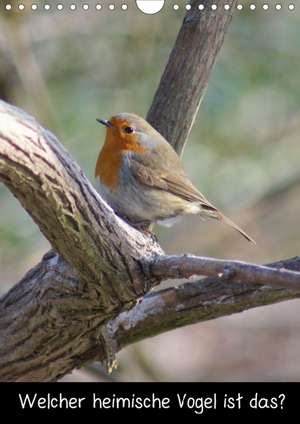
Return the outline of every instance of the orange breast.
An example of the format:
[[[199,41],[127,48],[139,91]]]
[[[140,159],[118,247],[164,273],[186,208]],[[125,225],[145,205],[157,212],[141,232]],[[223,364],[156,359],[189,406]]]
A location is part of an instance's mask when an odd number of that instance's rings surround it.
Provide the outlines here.
[[[140,145],[137,135],[129,136],[124,133],[116,126],[115,128],[109,128],[107,129],[105,142],[97,160],[95,172],[95,176],[99,178],[103,184],[113,191],[117,190],[120,169],[122,165],[122,158],[124,153],[130,151],[141,154],[145,153],[147,150]]]
[[[105,143],[98,157],[96,165],[95,176],[99,178],[103,184],[107,186],[110,190],[114,191],[117,189],[118,185],[119,172],[122,164],[122,152],[109,144],[111,143]]]

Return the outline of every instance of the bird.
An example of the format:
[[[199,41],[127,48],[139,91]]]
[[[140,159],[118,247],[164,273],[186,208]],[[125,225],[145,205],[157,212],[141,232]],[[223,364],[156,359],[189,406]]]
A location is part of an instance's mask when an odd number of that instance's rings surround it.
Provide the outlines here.
[[[209,217],[225,223],[236,230],[249,242],[256,243],[248,234],[211,203],[206,198],[193,184],[182,166],[180,158],[169,142],[154,128],[144,119],[136,114],[123,112],[115,115],[109,119],[96,119],[106,127],[106,134],[105,141],[96,162],[95,172],[96,188],[100,195],[112,208],[116,214],[138,229],[146,231],[154,223],[171,227],[181,216],[188,214],[199,214],[201,218]]]

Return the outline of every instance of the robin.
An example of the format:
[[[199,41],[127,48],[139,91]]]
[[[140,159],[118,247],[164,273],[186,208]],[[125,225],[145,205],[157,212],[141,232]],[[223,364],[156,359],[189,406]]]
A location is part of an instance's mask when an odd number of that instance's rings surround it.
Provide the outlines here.
[[[179,156],[165,138],[146,121],[137,115],[129,113],[120,113],[109,120],[97,119],[97,121],[106,126],[106,138],[96,164],[95,175],[97,183],[97,188],[102,197],[108,202],[117,214],[139,229],[145,229],[153,223],[170,226],[184,214],[198,214],[202,217],[214,218],[227,224],[236,230],[249,241],[255,243],[253,239],[221,212],[202,195],[192,183],[183,169]]]

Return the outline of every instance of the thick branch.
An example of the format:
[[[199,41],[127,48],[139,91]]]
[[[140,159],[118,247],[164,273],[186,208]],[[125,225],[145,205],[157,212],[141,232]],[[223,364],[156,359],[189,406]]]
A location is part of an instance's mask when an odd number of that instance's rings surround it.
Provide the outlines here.
[[[20,110],[0,101],[0,178],[21,203],[53,246],[69,264],[73,265],[83,280],[92,285],[94,290],[98,293],[98,307],[102,307],[108,311],[111,306],[129,301],[148,290],[147,281],[143,282],[138,261],[162,252],[152,239],[135,230],[115,215],[111,209],[100,197],[77,165],[59,143],[53,134],[43,128],[31,117]]]
[[[212,10],[211,5],[216,2],[209,0],[200,1],[204,6],[204,10],[199,12],[198,6],[199,0],[193,0],[191,9],[186,15],[161,80],[146,119],[171,143],[177,152],[181,153],[186,142],[205,92],[217,54],[221,47],[236,4],[236,0],[221,0],[217,2],[218,6],[217,10]],[[224,4],[230,5],[230,10],[224,11]]]
[[[92,305],[88,290],[84,289],[75,271],[54,252],[49,252],[38,265],[34,268],[0,300],[0,381],[50,381],[58,378],[88,360],[95,359],[105,359],[104,345],[100,337],[100,331],[103,314],[100,310],[96,311],[96,302]]]
[[[106,341],[101,334],[101,325],[109,318],[135,303],[137,297],[148,291],[151,286],[159,282],[148,275],[140,263],[146,259],[150,259],[163,251],[151,237],[147,237],[129,226],[114,214],[110,207],[97,194],[80,169],[50,132],[42,128],[32,117],[4,102],[0,102],[0,178],[17,198],[39,226],[41,230],[61,256],[51,253],[0,301],[0,380],[53,380],[88,360],[93,360],[98,354],[103,358],[107,357]]]
[[[50,252],[43,259],[41,263],[27,274],[24,279],[0,300],[0,380],[36,381],[55,380],[76,367],[92,360],[103,361],[107,356],[107,347],[116,352],[127,345],[137,341],[178,327],[235,313],[251,308],[300,297],[299,292],[254,284],[246,281],[234,282],[229,278],[209,278],[195,282],[190,282],[145,296],[141,301],[127,311],[123,311],[116,317],[111,317],[103,327],[103,312],[90,309],[90,298],[86,297],[79,280],[73,269],[54,252]],[[293,271],[300,271],[300,257],[266,265],[272,269],[283,268]],[[34,349],[38,349],[38,355],[32,355]],[[52,337],[49,342],[49,331]],[[35,337],[29,337],[31,332]]]

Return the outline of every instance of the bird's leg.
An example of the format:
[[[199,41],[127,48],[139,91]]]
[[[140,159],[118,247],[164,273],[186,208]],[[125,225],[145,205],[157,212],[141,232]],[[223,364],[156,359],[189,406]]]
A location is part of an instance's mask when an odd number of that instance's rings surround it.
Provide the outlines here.
[[[131,220],[125,216],[118,215],[122,218],[122,219],[128,223],[128,224],[136,229],[141,232],[148,237],[152,239],[153,242],[158,243],[158,239],[156,235],[152,232],[153,226],[154,228],[154,223],[152,223],[149,221],[135,221]]]
[[[152,231],[154,224],[149,222],[150,221],[136,222],[132,222],[128,221],[130,225],[137,229],[139,231],[146,235],[147,237],[151,237],[151,238],[154,242],[158,243],[158,241],[157,237]]]
[[[151,237],[152,240],[157,243],[158,241],[157,237],[152,231],[154,224],[144,223],[142,223],[135,227],[136,228],[141,232],[146,235],[146,236]]]

